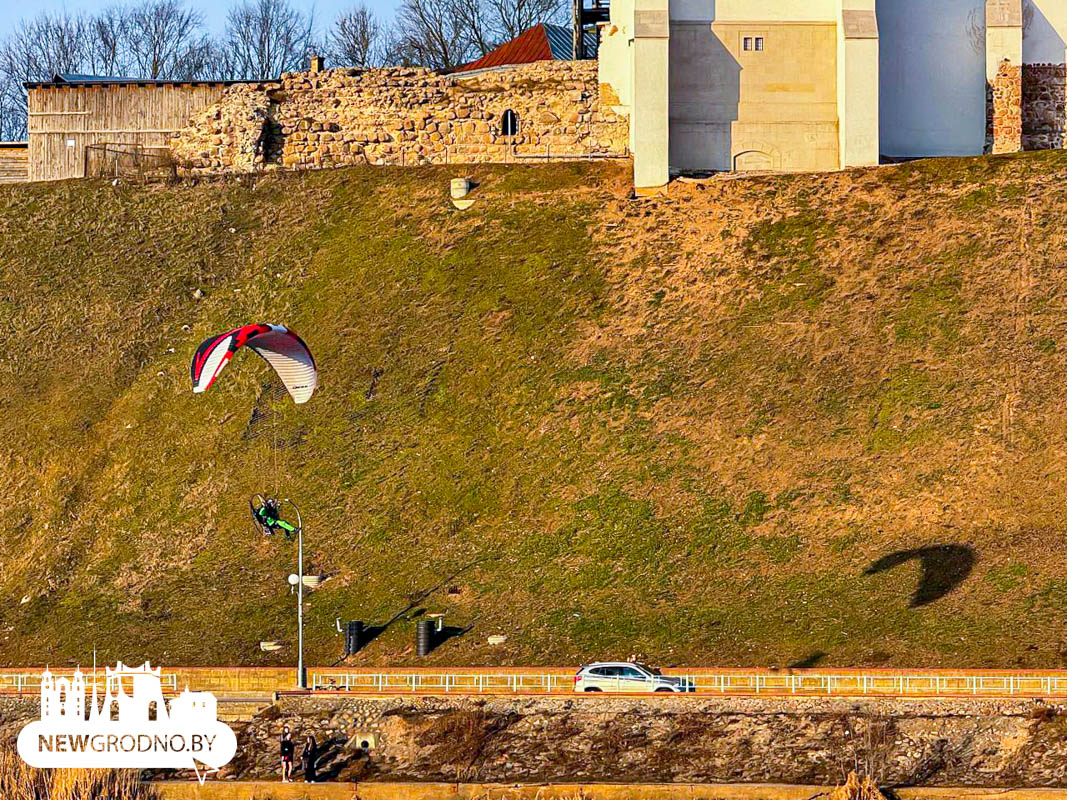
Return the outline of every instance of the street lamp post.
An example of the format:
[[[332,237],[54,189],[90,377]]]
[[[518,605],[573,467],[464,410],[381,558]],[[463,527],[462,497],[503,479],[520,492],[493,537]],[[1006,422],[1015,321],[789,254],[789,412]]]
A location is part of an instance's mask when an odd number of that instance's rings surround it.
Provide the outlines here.
[[[298,559],[297,591],[298,599],[298,666],[297,683],[299,689],[306,689],[306,677],[304,665],[304,655],[303,636],[304,632],[303,615],[303,529],[302,520],[299,508],[287,498],[285,502],[292,505],[297,515]]]

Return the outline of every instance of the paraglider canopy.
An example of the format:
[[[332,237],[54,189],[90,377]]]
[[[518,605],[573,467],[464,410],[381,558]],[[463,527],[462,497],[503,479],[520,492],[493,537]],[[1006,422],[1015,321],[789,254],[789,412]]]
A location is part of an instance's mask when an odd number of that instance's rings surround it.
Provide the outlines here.
[[[193,357],[190,369],[194,393],[201,393],[209,388],[238,349],[247,346],[263,358],[274,369],[295,403],[301,404],[310,399],[318,384],[317,370],[313,356],[303,340],[292,330],[280,325],[258,324],[239,327],[217,336],[210,337],[201,344]]]

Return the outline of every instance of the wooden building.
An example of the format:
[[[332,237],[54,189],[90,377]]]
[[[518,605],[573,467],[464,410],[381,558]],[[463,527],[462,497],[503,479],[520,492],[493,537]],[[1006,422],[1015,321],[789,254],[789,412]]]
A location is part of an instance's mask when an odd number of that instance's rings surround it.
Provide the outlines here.
[[[27,158],[28,146],[26,142],[0,142],[0,184],[25,182],[28,178],[28,169]]]
[[[55,75],[52,81],[26,84],[28,95],[28,177],[32,182],[89,176],[90,149],[103,150],[105,145],[114,145],[116,149],[165,150],[169,137],[188,124],[193,115],[217,101],[227,86],[236,82],[184,82]]]

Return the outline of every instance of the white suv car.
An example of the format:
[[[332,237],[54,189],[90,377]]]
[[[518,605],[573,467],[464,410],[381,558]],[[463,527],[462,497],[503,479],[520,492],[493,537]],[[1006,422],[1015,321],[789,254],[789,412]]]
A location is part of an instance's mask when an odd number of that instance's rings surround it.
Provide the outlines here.
[[[696,689],[691,681],[684,678],[664,676],[657,670],[638,663],[628,662],[598,662],[582,667],[575,676],[574,688],[576,692],[632,692],[637,693],[660,692],[691,692]]]

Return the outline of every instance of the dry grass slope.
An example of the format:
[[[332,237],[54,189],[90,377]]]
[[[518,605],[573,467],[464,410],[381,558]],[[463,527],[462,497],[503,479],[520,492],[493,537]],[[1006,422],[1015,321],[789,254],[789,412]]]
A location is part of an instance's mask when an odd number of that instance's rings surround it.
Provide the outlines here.
[[[292,639],[291,548],[253,537],[245,515],[250,492],[280,490],[304,506],[312,566],[331,577],[309,600],[311,661],[333,663],[340,651],[334,617],[389,623],[355,663],[409,661],[414,615],[442,610],[461,634],[437,649],[430,663],[559,663],[636,653],[664,663],[1046,667],[1067,665],[1067,572],[1062,563],[1067,484],[1063,471],[1067,272],[1063,268],[1067,156],[1046,153],[1007,158],[935,161],[832,175],[767,177],[675,186],[670,198],[627,202],[624,171],[599,165],[477,170],[479,203],[461,215],[447,203],[447,170],[356,169],[258,181],[149,189],[82,183],[0,189],[0,324],[8,333],[0,357],[0,520],[0,662],[11,663],[122,658],[181,663],[273,663],[293,655],[259,653],[259,639]],[[260,319],[289,322],[308,340],[321,361],[323,390],[304,408],[279,400],[264,364],[240,357],[210,394],[191,395],[186,360],[202,337],[227,326]],[[484,645],[489,633],[509,634],[502,648]]]

